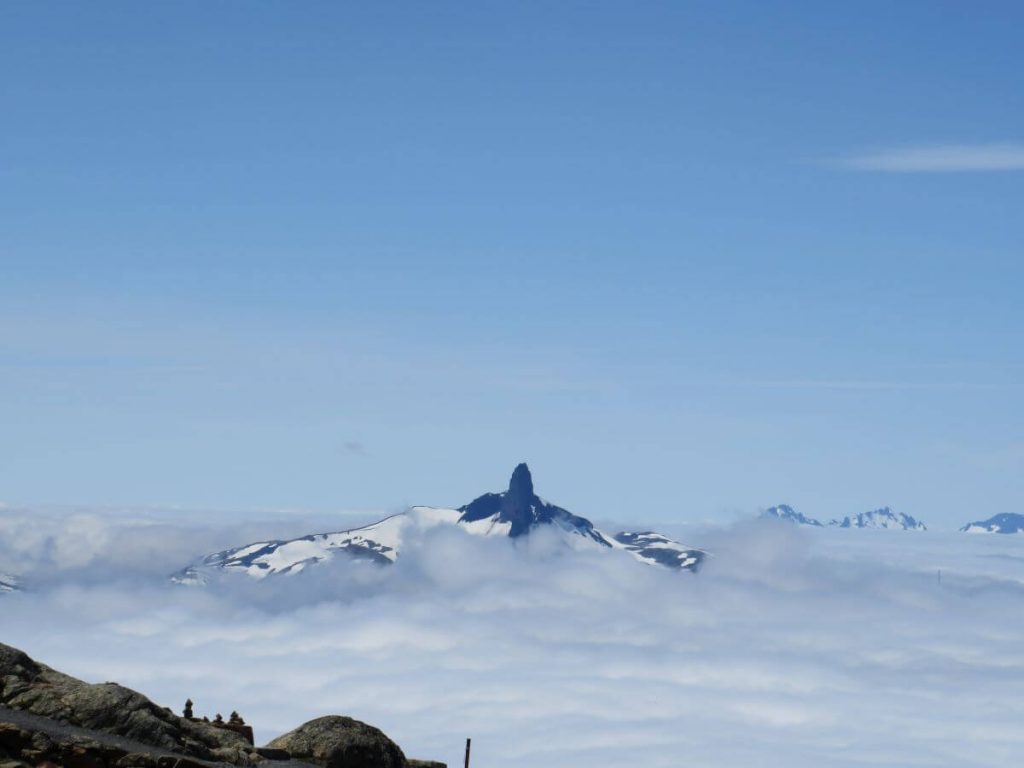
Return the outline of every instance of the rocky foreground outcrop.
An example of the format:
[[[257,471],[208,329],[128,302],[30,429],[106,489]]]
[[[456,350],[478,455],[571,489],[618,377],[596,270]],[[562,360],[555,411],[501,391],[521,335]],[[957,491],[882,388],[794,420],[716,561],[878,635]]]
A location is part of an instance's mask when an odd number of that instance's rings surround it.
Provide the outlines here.
[[[203,721],[180,717],[137,692],[114,683],[89,684],[40,664],[18,649],[0,643],[0,768],[34,768],[38,766],[76,768],[203,768],[216,765],[310,768],[413,768],[426,765],[443,768],[443,764],[407,761],[401,749],[378,729],[347,717],[332,716],[315,719],[261,748],[254,747],[242,734]]]
[[[61,673],[33,660],[20,650],[0,644],[0,704],[12,710],[23,712],[102,734],[117,736],[178,755],[241,766],[251,765],[260,759],[254,748],[239,734],[198,721],[187,720],[157,705],[141,694],[114,683],[90,684]]]
[[[326,716],[308,722],[296,729],[271,741],[267,747],[285,750],[295,758],[328,768],[406,768],[407,762],[401,749],[379,729],[348,717],[336,716]]]

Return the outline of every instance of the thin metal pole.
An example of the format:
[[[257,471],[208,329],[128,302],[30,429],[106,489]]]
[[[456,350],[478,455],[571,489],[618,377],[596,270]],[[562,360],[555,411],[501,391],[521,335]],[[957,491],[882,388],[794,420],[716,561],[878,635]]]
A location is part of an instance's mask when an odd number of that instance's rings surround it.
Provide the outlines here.
[[[466,742],[465,755],[465,768],[469,768],[470,766],[471,738],[467,738]]]

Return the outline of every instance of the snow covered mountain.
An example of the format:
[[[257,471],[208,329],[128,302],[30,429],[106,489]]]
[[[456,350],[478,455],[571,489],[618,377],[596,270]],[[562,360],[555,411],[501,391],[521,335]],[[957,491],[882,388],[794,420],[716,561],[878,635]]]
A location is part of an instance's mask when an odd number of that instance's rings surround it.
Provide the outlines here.
[[[832,519],[827,525],[828,527],[889,529],[906,530],[928,530],[923,523],[904,513],[894,513],[888,506],[879,509],[846,517],[841,520]],[[764,510],[759,517],[812,527],[826,527],[820,521],[806,516],[787,505],[777,505]]]
[[[791,522],[796,524],[817,527],[823,527],[822,523],[816,519],[810,518],[798,512],[791,507],[783,504],[770,507],[762,512],[760,516],[766,519],[773,519]]]
[[[1013,513],[1001,513],[986,520],[969,523],[959,530],[963,532],[978,533],[1019,534],[1024,532],[1024,515]]]
[[[656,532],[620,532],[613,536],[613,547],[617,544],[640,560],[652,564],[658,564],[672,568],[698,570],[706,555],[703,551],[689,548]]]
[[[613,546],[610,539],[594,529],[590,522],[544,500],[535,494],[530,472],[526,463],[520,463],[513,472],[508,490],[501,493],[486,493],[458,510],[461,514],[458,520],[460,524],[480,527],[489,533],[498,532],[514,538],[524,535],[540,525],[554,525],[568,533],[586,538],[602,546]]]
[[[923,523],[904,513],[894,513],[888,506],[875,510],[858,514],[854,516],[848,516],[840,520],[832,520],[828,525],[843,528],[915,530],[922,531],[928,530]]]
[[[257,580],[279,574],[293,574],[343,553],[348,556],[383,564],[394,563],[410,534],[442,525],[455,525],[473,535],[521,537],[542,526],[554,528],[565,536],[566,543],[574,547],[627,552],[641,562],[679,569],[696,570],[705,557],[704,553],[652,532],[608,535],[596,529],[589,520],[575,515],[540,498],[534,491],[531,474],[526,464],[520,464],[514,469],[508,490],[500,493],[487,493],[459,509],[418,506],[365,527],[339,532],[314,534],[295,539],[258,542],[212,554],[174,574],[171,580],[183,584],[204,584],[212,573],[243,573]]]
[[[17,578],[8,574],[0,573],[0,593],[7,593],[19,590]]]

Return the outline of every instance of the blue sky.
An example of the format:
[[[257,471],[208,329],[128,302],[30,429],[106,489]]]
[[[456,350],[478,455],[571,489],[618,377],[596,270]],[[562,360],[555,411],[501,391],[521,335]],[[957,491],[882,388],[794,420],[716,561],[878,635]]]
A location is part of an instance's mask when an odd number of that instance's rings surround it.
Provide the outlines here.
[[[392,509],[411,503],[456,504],[503,485],[516,461],[530,461],[541,494],[584,515],[628,521],[721,520],[780,501],[824,518],[889,504],[939,527],[1024,508],[1023,311],[1024,93],[1020,90],[1022,8],[1017,3],[590,3],[174,4],[7,3],[0,7],[0,425],[0,500],[23,503]]]

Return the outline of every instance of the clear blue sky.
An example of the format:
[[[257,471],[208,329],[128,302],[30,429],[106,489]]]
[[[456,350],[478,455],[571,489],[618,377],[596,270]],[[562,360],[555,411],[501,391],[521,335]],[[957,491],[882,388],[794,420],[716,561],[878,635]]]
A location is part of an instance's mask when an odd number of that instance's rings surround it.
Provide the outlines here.
[[[145,504],[224,507],[393,508],[409,503],[456,504],[503,485],[516,461],[530,461],[540,493],[584,515],[625,520],[707,520],[784,501],[813,516],[839,516],[886,504],[940,527],[1024,507],[1024,301],[1024,45],[1024,5],[993,2],[761,3],[51,3],[0,4],[0,499],[13,503]]]

